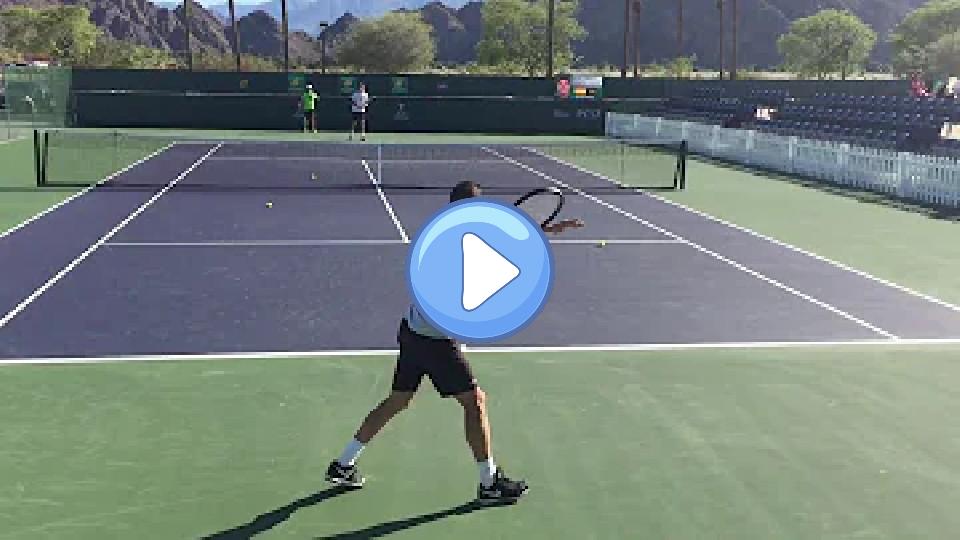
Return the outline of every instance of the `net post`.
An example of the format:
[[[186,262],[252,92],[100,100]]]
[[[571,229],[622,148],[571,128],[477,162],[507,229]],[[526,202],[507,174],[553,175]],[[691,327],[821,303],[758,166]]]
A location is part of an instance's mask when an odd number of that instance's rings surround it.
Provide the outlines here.
[[[44,184],[43,180],[41,159],[40,138],[39,130],[33,129],[33,140],[34,156],[35,178],[38,188]]]
[[[686,168],[688,156],[688,141],[685,139],[681,141],[680,148],[680,161],[678,165],[678,188],[683,191],[686,187]]]
[[[48,185],[49,146],[49,132],[45,131],[43,133],[41,148],[41,158],[40,162],[41,178],[43,185]]]
[[[620,150],[620,178],[618,179],[621,184],[627,184],[626,169],[626,144],[622,142],[615,143],[619,146]]]

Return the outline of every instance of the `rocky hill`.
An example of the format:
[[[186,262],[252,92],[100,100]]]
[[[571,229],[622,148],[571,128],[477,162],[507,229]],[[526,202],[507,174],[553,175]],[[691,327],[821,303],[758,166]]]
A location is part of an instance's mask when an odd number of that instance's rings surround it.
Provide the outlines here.
[[[312,61],[319,60],[318,23],[329,15],[342,13],[327,31],[328,44],[332,44],[362,16],[382,14],[386,9],[418,10],[433,28],[437,42],[438,60],[445,63],[462,63],[475,59],[475,48],[482,35],[481,1],[459,0],[332,0],[289,0],[288,8],[291,31],[291,56]],[[740,62],[742,66],[770,67],[780,63],[776,40],[796,18],[810,15],[823,8],[851,9],[876,30],[880,38],[872,59],[877,63],[888,63],[890,52],[886,39],[891,28],[911,10],[926,0],[740,0]],[[95,23],[114,37],[154,47],[177,51],[184,50],[183,6],[162,7],[145,0],[64,0],[68,3],[88,6]],[[579,19],[590,35],[575,47],[583,65],[619,64],[622,57],[624,18],[624,0],[581,0]],[[676,55],[676,0],[645,0],[640,25],[642,63],[660,62]],[[238,5],[242,50],[256,55],[277,57],[283,54],[278,20],[280,0],[272,0],[259,6]],[[696,55],[698,66],[717,66],[719,27],[715,0],[684,0],[686,19],[683,53]],[[225,4],[208,9],[191,3],[193,46],[223,52],[231,50],[230,30],[225,28]],[[49,5],[53,0],[0,0],[0,7],[12,4]]]

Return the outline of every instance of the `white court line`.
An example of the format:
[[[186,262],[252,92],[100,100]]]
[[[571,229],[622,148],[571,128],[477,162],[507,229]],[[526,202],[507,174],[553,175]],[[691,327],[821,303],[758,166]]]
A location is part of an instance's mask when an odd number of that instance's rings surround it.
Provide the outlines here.
[[[397,245],[407,243],[400,239],[319,239],[317,240],[273,240],[251,241],[212,241],[190,242],[110,242],[105,245],[112,247],[287,247],[310,246],[358,246],[381,245]]]
[[[608,245],[613,244],[638,245],[686,245],[680,240],[671,238],[669,239],[551,239],[548,241],[552,244],[594,245],[604,243]]]
[[[896,340],[884,339],[817,341],[732,342],[595,345],[543,346],[465,347],[467,353],[571,353],[594,352],[657,352],[701,350],[800,349],[835,348],[857,348],[922,347],[953,346],[960,345],[960,338],[940,339],[902,339]],[[334,350],[270,352],[214,353],[162,355],[133,355],[90,357],[60,357],[36,358],[0,359],[0,366],[76,364],[171,361],[249,360],[286,358],[297,359],[340,357],[392,356],[398,354],[397,349],[369,349],[365,350]]]
[[[0,239],[23,228],[46,215],[65,205],[95,188],[112,179],[149,160],[172,147],[171,143],[113,173],[76,193],[54,205],[43,210],[4,232],[0,233]]]
[[[812,258],[858,276],[875,282],[956,312],[960,312],[960,306],[879,277],[826,257],[782,241],[699,210],[695,209],[648,191],[630,188],[642,192],[647,196],[661,202],[686,211],[706,219],[750,235],[783,248]],[[543,153],[533,148],[526,148],[527,150],[583,173],[588,174],[616,185],[626,188],[631,187],[616,180],[566,161]]]
[[[379,179],[374,176],[366,160],[361,160],[363,166],[367,173],[370,180],[374,185],[379,196],[384,205],[386,210],[396,227],[404,243],[410,243],[410,240],[405,230],[393,209],[381,187]]]
[[[238,161],[242,162],[253,161],[308,161],[353,164],[364,159],[358,158],[327,156],[257,156],[253,155],[247,156],[233,156],[222,155],[213,157],[209,161]],[[507,165],[500,160],[489,159],[386,159],[380,161],[387,166],[392,165],[464,165],[481,163],[495,165]]]
[[[529,166],[486,147],[482,147],[487,151],[521,168],[555,184],[575,192],[584,197],[604,207],[683,243],[705,254],[784,291],[818,306],[839,316],[890,339],[900,339],[899,337],[881,328],[842,310],[830,304],[820,300],[767,276],[734,260],[708,249],[703,246],[641,218],[614,205],[567,184]]]
[[[0,145],[25,140],[29,137],[27,136],[20,136],[22,137],[18,137],[7,139],[0,141]]]
[[[121,230],[159,199],[221,147],[221,142],[206,153],[135,210],[57,273],[0,319],[0,330],[33,302],[65,276],[100,247],[105,244]]]
[[[409,243],[401,239],[318,239],[314,240],[269,240],[235,241],[163,242],[109,242],[104,245],[111,247],[287,247],[310,246],[358,246],[381,245],[395,245]],[[596,245],[603,243],[610,245],[614,244],[637,245],[685,245],[681,241],[673,239],[551,239],[550,244],[573,245]]]

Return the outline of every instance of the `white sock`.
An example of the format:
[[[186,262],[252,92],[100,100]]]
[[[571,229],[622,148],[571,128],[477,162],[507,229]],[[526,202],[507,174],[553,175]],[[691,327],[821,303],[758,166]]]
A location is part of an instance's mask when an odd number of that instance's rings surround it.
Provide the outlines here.
[[[338,462],[341,466],[348,467],[352,467],[361,453],[365,446],[364,444],[353,438],[348,444],[338,460]]]
[[[486,460],[478,463],[481,484],[485,487],[489,487],[493,484],[497,470],[496,465],[492,457],[490,457]]]

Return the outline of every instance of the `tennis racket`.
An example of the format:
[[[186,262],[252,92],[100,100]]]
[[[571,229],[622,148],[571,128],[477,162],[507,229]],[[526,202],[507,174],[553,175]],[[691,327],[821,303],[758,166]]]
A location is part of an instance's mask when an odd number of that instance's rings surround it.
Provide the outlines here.
[[[530,216],[535,223],[544,228],[551,224],[558,215],[563,207],[564,203],[564,195],[560,190],[554,187],[546,187],[537,189],[526,194],[515,202],[513,205],[522,210]]]

